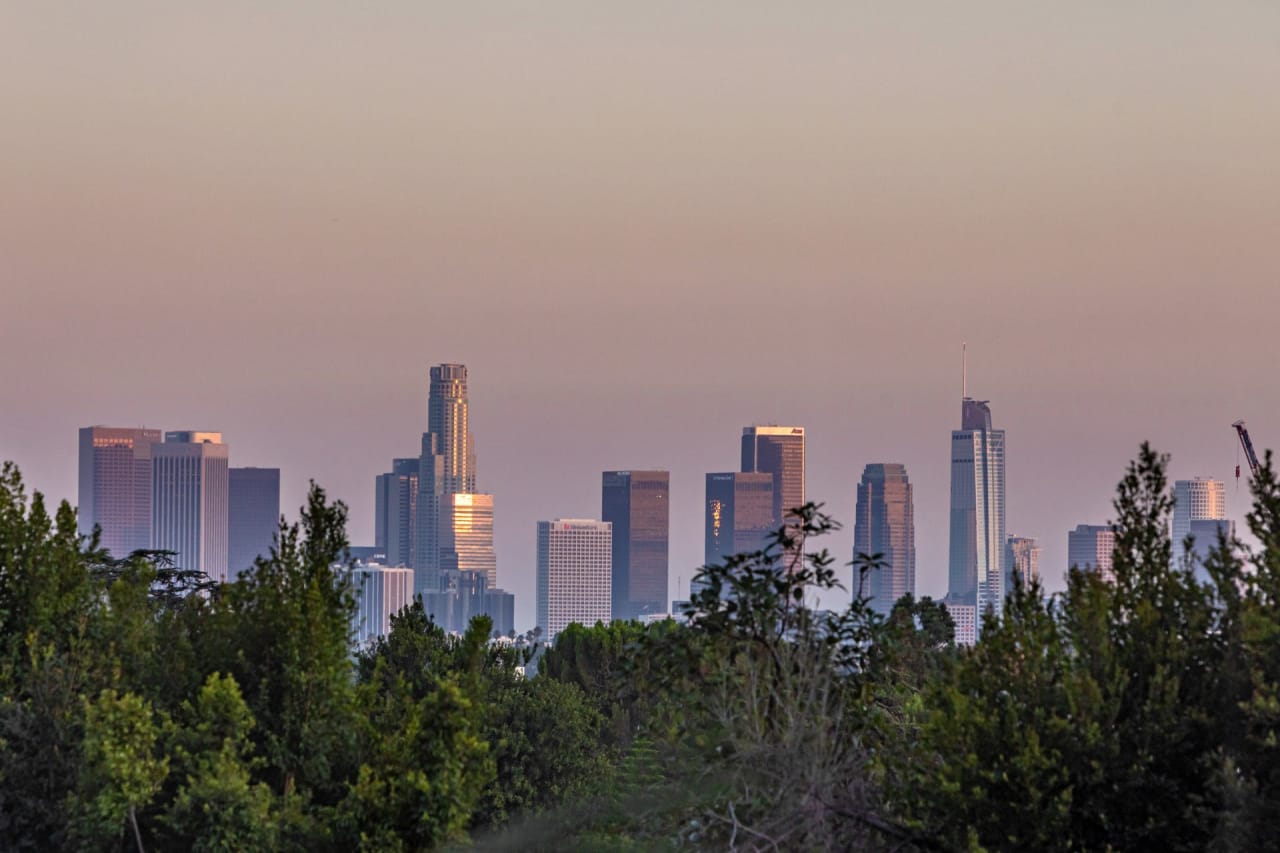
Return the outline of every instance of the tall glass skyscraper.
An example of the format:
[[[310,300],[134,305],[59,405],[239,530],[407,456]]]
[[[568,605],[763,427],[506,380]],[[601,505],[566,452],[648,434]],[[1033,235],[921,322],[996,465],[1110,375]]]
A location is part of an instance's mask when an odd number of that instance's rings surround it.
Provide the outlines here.
[[[741,471],[745,473],[755,472],[770,473],[773,477],[773,525],[779,525],[784,521],[788,512],[805,504],[805,429],[797,426],[756,425],[744,428],[741,443]]]
[[[268,556],[280,523],[280,468],[234,467],[229,469],[228,528],[229,578],[233,579],[251,566],[258,557]]]
[[[166,431],[164,442],[152,446],[152,544],[155,549],[174,551],[177,566],[201,571],[212,580],[224,582],[235,578],[229,578],[229,480],[228,449],[218,432]]]
[[[638,619],[647,614],[664,613],[668,608],[669,496],[669,471],[605,471],[602,476],[602,520],[612,524],[612,614],[614,619]]]
[[[417,506],[417,533],[414,551],[415,592],[434,592],[438,586],[438,573],[443,567],[440,526],[444,507],[453,494],[470,494],[475,492],[475,457],[468,419],[467,373],[465,365],[447,363],[431,367],[428,402],[428,431],[423,434],[419,466],[419,496]]]
[[[881,554],[885,562],[884,568],[869,573],[863,594],[870,596],[873,609],[887,615],[895,603],[906,594],[915,592],[915,550],[912,488],[903,464],[877,463],[865,467],[857,492],[854,540],[854,554]],[[854,582],[856,592],[858,579],[855,575]]]
[[[162,439],[161,431],[156,429],[91,426],[79,430],[79,472],[78,523],[80,534],[89,535],[96,523],[101,529],[100,545],[116,557],[125,557],[133,551],[151,548],[152,512],[152,473],[151,448]]]
[[[998,616],[1002,611],[1005,588],[1005,431],[992,428],[991,412],[987,402],[965,397],[962,401],[962,425],[951,436],[951,495],[950,508],[949,600],[962,605],[975,605],[980,616],[990,607]]]
[[[705,531],[704,565],[717,564],[736,554],[754,551],[763,547],[766,537],[775,530],[774,517],[773,475],[766,473],[727,472],[706,474]]]

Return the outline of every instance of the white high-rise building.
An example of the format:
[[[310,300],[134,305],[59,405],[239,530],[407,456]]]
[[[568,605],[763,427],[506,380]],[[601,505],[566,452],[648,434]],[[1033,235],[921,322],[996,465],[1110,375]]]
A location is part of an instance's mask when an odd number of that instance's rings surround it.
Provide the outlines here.
[[[537,583],[536,600],[537,622],[548,641],[573,621],[586,626],[610,622],[612,599],[612,526],[610,522],[581,519],[559,519],[552,521],[539,521],[537,525]]]
[[[1206,478],[1197,478],[1192,480],[1177,480],[1174,485],[1174,496],[1175,502],[1172,521],[1172,537],[1175,557],[1180,557],[1183,553],[1183,544],[1187,535],[1191,533],[1191,522],[1204,520],[1209,521],[1226,519],[1225,492],[1225,485],[1223,481]]]
[[[1113,566],[1113,554],[1115,547],[1115,532],[1109,525],[1093,525],[1081,524],[1068,533],[1068,570],[1074,568],[1084,571],[1094,571],[1100,574],[1103,579],[1109,582],[1115,582]]]
[[[951,434],[951,487],[949,577],[948,602],[976,606],[979,622],[988,607],[1001,614],[1005,593],[1005,431],[993,429],[990,409],[987,402],[964,397],[962,401],[962,428]]]
[[[229,550],[229,449],[218,432],[166,431],[164,442],[152,445],[152,548],[173,551],[177,566],[201,571],[214,581],[228,582]]]
[[[373,638],[387,635],[391,628],[391,618],[413,602],[414,574],[412,569],[405,567],[394,568],[375,565],[365,565],[352,568],[351,573],[357,605],[352,617],[352,630],[358,644],[363,645]]]

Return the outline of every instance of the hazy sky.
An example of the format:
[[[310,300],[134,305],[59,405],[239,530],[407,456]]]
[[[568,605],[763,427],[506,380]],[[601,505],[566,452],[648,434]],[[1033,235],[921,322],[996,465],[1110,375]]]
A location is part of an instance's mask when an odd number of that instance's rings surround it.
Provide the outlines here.
[[[1174,454],[1173,475],[1231,477],[1237,457],[1230,421],[1246,417],[1259,446],[1280,446],[1280,339],[1280,4],[1273,2],[657,2],[114,2],[0,4],[0,457],[17,460],[33,487],[75,500],[76,428],[95,423],[223,430],[236,465],[280,465],[290,516],[312,477],[350,504],[353,542],[372,540],[373,476],[419,447],[430,363],[467,363],[481,490],[496,493],[500,582],[517,594],[518,623],[532,623],[535,520],[598,513],[601,469],[663,467],[672,470],[672,594],[681,593],[702,555],[702,474],[736,467],[740,427],[758,421],[808,427],[810,494],[849,522],[863,464],[899,460],[915,484],[919,593],[945,593],[949,431],[959,425],[959,343],[969,341],[971,394],[991,400],[996,425],[1008,429],[1008,529],[1041,538],[1048,584],[1060,587],[1069,527],[1108,519],[1113,487],[1142,438]],[[831,541],[843,560],[852,546],[851,526]],[[1237,516],[1246,500],[1228,484],[1228,509]]]

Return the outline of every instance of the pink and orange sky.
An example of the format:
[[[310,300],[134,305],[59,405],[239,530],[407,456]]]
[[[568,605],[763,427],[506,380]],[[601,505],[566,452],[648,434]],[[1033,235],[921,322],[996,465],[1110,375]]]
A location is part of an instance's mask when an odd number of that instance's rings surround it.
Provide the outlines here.
[[[1108,519],[1111,489],[1142,438],[1174,454],[1172,475],[1231,477],[1237,458],[1230,421],[1246,417],[1259,446],[1280,446],[1280,3],[1184,3],[589,3],[116,2],[0,5],[0,451],[50,496],[75,498],[76,428],[95,423],[223,430],[235,464],[280,465],[290,515],[311,476],[350,503],[354,542],[372,538],[373,478],[396,455],[414,455],[425,420],[426,367],[442,360],[468,364],[481,489],[497,494],[500,581],[517,594],[518,623],[532,622],[534,522],[541,517],[598,515],[600,470],[664,466],[673,472],[672,595],[680,595],[702,555],[702,474],[735,467],[740,427],[758,421],[808,427],[810,494],[848,521],[864,463],[903,461],[915,485],[919,593],[945,593],[949,431],[959,423],[959,342],[969,341],[970,387],[1008,431],[1008,529],[1042,539],[1045,579],[1059,587],[1069,527]],[[853,543],[851,527],[831,541],[843,558]],[[1237,517],[1246,500],[1228,484],[1228,508]]]

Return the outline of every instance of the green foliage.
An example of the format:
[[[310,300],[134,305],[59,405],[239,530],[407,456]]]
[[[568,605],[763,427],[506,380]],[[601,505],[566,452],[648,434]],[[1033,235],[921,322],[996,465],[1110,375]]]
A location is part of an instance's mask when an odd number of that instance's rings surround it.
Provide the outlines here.
[[[253,773],[263,762],[253,757],[250,734],[256,723],[233,677],[212,674],[202,686],[195,702],[184,702],[176,724],[170,727],[167,750],[172,759],[172,771],[178,782],[169,807],[160,818],[165,846],[171,848],[205,852],[273,849],[277,843],[272,794],[267,784],[253,781]]]
[[[882,619],[860,592],[884,561],[874,553],[855,556],[853,601],[839,612],[815,610],[840,590],[833,559],[818,545],[836,525],[814,505],[801,508],[763,549],[704,568],[685,623],[569,626],[544,653],[535,678],[522,677],[531,650],[490,643],[491,622],[479,617],[461,637],[446,635],[417,603],[394,618],[391,634],[361,650],[350,645],[352,593],[344,571],[345,509],[313,487],[299,525],[282,527],[277,548],[234,583],[218,585],[152,551],[117,559],[77,533],[74,513],[64,502],[52,516],[9,464],[0,471],[0,849],[310,850],[563,849],[1241,850],[1272,847],[1280,825],[1280,489],[1270,461],[1253,483],[1253,552],[1224,539],[1205,562],[1203,582],[1170,543],[1166,460],[1144,445],[1116,490],[1114,581],[1072,572],[1065,593],[1047,597],[1037,584],[1012,591],[1000,619],[988,618],[976,647],[956,648],[952,621],[942,603],[906,596]]]
[[[141,847],[136,818],[137,810],[149,803],[168,774],[168,758],[155,755],[159,733],[151,706],[137,695],[107,689],[93,701],[86,703],[83,747],[84,758],[76,791],[71,799],[72,833],[80,850],[117,849],[127,828],[135,833]]]

